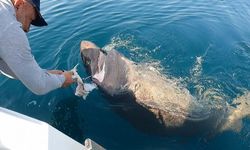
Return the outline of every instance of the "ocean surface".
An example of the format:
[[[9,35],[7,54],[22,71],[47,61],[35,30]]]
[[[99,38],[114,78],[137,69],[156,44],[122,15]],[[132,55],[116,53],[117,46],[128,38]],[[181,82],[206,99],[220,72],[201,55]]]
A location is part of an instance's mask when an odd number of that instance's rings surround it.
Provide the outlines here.
[[[155,0],[136,1],[132,0],[94,0],[90,1],[76,0],[72,1],[64,0],[41,0],[41,11],[50,26],[39,28],[34,26],[27,35],[34,55],[40,66],[47,69],[72,69],[78,62],[80,75],[84,78],[88,76],[82,65],[79,52],[79,44],[81,40],[89,40],[106,49],[114,48],[130,59],[138,63],[145,63],[161,72],[165,76],[175,79],[178,83],[187,88],[194,97],[199,97],[205,90],[208,95],[215,95],[222,101],[231,104],[234,99],[250,91],[250,0],[201,0],[197,1],[191,0],[171,0],[167,1]],[[111,109],[118,106],[111,105],[100,90],[95,90],[84,100],[74,95],[75,85],[65,89],[59,89],[42,96],[34,95],[19,81],[0,76],[0,106],[7,108],[44,121],[81,143],[87,138],[90,138],[106,148],[112,150],[130,150],[134,149],[152,150],[156,149],[177,150],[199,150],[218,149],[232,150],[239,149],[243,150],[250,149],[250,123],[249,119],[243,119],[243,126],[241,132],[226,131],[209,137],[199,136],[192,137],[174,136],[164,136],[150,135],[135,128],[125,119]]]

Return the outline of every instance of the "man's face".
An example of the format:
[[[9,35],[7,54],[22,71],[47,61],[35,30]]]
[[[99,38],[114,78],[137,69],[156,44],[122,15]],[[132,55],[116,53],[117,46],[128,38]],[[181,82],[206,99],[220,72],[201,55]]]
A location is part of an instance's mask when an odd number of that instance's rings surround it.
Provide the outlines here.
[[[36,16],[37,16],[35,8],[27,1],[25,0],[22,1],[24,2],[20,4],[18,8],[16,8],[16,15],[17,21],[19,21],[22,25],[22,27],[25,32],[29,32],[30,25],[33,20],[35,20]]]

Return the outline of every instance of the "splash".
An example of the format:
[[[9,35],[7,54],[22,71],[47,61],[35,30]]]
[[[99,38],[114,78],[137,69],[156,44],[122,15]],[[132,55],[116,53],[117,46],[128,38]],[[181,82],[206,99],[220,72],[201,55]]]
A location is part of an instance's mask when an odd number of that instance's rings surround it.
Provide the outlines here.
[[[145,47],[142,47],[138,44],[137,43],[138,41],[134,35],[128,34],[119,34],[113,37],[112,37],[109,43],[102,48],[107,52],[113,49],[122,50],[124,50],[125,53],[128,53],[130,59],[131,59],[136,62],[140,61],[141,62],[147,62],[152,60],[151,54],[156,53],[160,50],[161,46],[159,45],[152,49],[149,49]]]
[[[202,64],[203,66],[204,56],[205,58],[208,52],[211,47],[211,44],[210,44],[203,55],[201,56],[197,56],[196,58],[196,62],[195,60],[194,66],[191,70],[190,73],[191,71],[191,81],[196,84],[198,84],[198,81],[202,74],[202,69],[203,71]]]
[[[202,67],[203,57],[201,56],[197,57],[196,56],[196,60],[194,68],[192,70],[192,75],[194,79],[194,82],[197,83],[198,82],[197,78],[201,76],[202,71]]]
[[[125,35],[121,34],[119,35],[118,35],[114,37],[112,37],[110,43],[104,46],[103,48],[105,51],[109,51],[113,49],[122,48],[124,48],[130,51],[137,51],[142,49],[142,47],[137,46],[134,44],[135,38],[133,35]]]
[[[215,84],[213,80],[214,79],[206,78],[202,77],[203,65],[204,60],[207,55],[208,51],[211,49],[212,45],[210,44],[205,51],[203,55],[199,56],[196,57],[194,65],[190,72],[191,76],[191,77],[189,81],[190,82],[195,85],[194,86],[195,92],[195,96],[199,102],[203,104],[212,108],[215,107],[225,106],[225,104],[223,103],[225,99],[225,95],[221,92],[221,89],[211,86],[211,85]],[[206,86],[207,83],[210,86]],[[219,85],[216,86],[220,87]]]

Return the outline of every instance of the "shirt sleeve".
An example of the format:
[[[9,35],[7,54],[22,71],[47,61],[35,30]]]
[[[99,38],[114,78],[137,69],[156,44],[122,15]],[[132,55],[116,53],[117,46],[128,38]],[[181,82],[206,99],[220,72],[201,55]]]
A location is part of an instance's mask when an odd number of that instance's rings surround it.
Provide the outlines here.
[[[47,71],[43,69],[38,65],[31,52],[31,48],[30,48],[28,40],[25,34],[18,24],[11,24],[5,31],[5,36],[1,38],[0,43],[0,55],[1,57],[16,76],[26,87],[34,93],[38,95],[42,95],[47,93],[60,87],[61,87],[65,80],[65,79],[64,75],[57,75],[48,73]]]

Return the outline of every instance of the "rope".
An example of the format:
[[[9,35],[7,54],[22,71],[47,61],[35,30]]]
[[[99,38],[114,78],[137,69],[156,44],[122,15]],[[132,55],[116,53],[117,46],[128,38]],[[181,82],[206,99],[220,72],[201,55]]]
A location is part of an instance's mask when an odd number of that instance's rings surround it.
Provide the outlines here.
[[[91,78],[91,75],[85,78],[81,78],[84,80],[88,80],[87,79]]]

